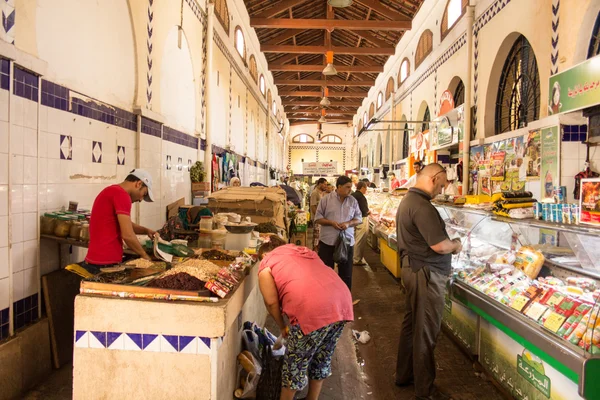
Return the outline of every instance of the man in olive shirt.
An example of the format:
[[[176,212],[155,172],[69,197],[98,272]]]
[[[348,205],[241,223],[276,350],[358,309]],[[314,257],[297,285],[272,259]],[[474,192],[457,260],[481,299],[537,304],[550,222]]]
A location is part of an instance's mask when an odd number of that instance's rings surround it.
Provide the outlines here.
[[[434,351],[440,329],[444,303],[444,295],[446,284],[451,272],[451,257],[460,251],[462,247],[459,239],[450,240],[446,231],[444,222],[436,209],[431,203],[431,199],[441,193],[446,183],[446,170],[440,165],[435,163],[427,166],[419,172],[415,186],[409,190],[400,204],[396,217],[398,249],[402,265],[401,276],[402,282],[407,292],[406,311],[402,325],[397,363],[396,384],[402,386],[414,383],[416,399],[449,399],[434,386],[436,370]]]
[[[315,220],[314,219],[316,215],[316,210],[321,198],[326,194],[326,190],[328,183],[325,178],[319,178],[316,183],[315,187],[312,192],[310,196],[310,209],[311,219]],[[313,237],[313,251],[318,251],[318,247],[320,235],[320,230],[321,226],[318,224],[314,224]]]
[[[353,262],[354,265],[366,265],[363,261],[363,254],[366,241],[366,234],[368,230],[368,216],[370,212],[368,206],[368,202],[365,196],[368,184],[364,180],[357,183],[356,191],[351,194],[357,200],[362,216],[362,223],[355,228],[355,242]]]

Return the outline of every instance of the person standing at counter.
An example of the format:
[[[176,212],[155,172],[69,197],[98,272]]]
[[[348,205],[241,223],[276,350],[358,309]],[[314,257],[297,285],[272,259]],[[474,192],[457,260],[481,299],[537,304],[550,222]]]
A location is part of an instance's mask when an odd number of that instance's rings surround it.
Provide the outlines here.
[[[415,172],[404,184],[399,187],[402,188],[409,188],[414,187],[417,181],[419,172],[424,168],[423,166],[423,162],[421,161],[417,161],[413,163],[413,167],[415,171]]]
[[[326,194],[325,191],[328,183],[325,178],[319,178],[310,196],[310,214],[312,219],[314,219],[316,215],[316,210],[321,198]],[[320,229],[321,226],[318,224],[314,224],[313,235],[313,250],[316,251],[318,250],[319,239]]]
[[[144,201],[150,202],[154,200],[152,190],[152,177],[147,171],[140,169],[133,169],[121,184],[110,186],[101,191],[94,201],[91,213],[90,228],[90,239],[88,251],[84,262],[93,269],[98,267],[122,263],[123,254],[123,241],[133,251],[142,258],[149,260],[151,259],[137,239],[136,234],[146,234],[152,239],[156,232],[148,228],[133,223],[130,216],[132,203]]]
[[[451,257],[463,248],[459,239],[450,240],[445,228],[445,224],[435,207],[431,203],[431,199],[440,194],[446,183],[446,170],[440,165],[435,163],[427,166],[419,173],[415,186],[408,191],[398,208],[396,218],[397,239],[402,269],[401,274],[402,283],[407,292],[406,310],[401,330],[396,373],[396,385],[403,386],[414,383],[416,399],[449,399],[434,386],[436,371],[434,352],[440,330],[444,303],[445,288],[451,272]]]
[[[396,173],[391,172],[389,175],[390,183],[390,190],[393,191],[398,188],[400,187],[400,183],[395,174]]]
[[[259,287],[268,311],[280,328],[283,336],[288,338],[282,369],[282,391],[280,400],[293,400],[296,392],[303,389],[308,377],[309,387],[307,399],[314,400],[318,399],[324,380],[331,375],[331,362],[334,351],[346,323],[354,320],[350,291],[333,270],[324,264],[316,253],[303,246],[287,245],[281,239],[273,238],[259,248],[258,255],[261,262],[259,269]],[[289,329],[283,318],[283,313],[289,318],[290,324]]]
[[[367,219],[370,212],[368,206],[368,202],[365,196],[367,189],[367,183],[362,181],[357,184],[357,190],[351,194],[357,201],[362,214],[362,224],[361,224],[355,228],[355,241],[353,261],[353,265],[366,265],[363,261],[363,255],[364,247],[366,244],[366,235],[368,228],[368,221]]]
[[[350,242],[350,249],[347,262],[342,264],[338,264],[338,269],[340,277],[351,290],[352,276],[354,241],[354,227],[362,222],[362,214],[359,208],[357,200],[350,195],[352,188],[352,182],[350,178],[346,176],[341,176],[337,179],[335,191],[325,196],[320,200],[315,217],[315,224],[321,224],[321,228],[318,254],[321,259],[328,266],[333,269],[335,265],[334,260],[334,253],[335,247],[341,232]]]

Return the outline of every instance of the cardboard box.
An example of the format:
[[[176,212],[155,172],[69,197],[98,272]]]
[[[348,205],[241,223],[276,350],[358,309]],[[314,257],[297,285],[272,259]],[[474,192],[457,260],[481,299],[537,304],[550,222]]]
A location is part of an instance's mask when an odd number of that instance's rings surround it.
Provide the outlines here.
[[[191,188],[192,192],[209,192],[211,188],[211,182],[192,182],[191,184]]]
[[[307,224],[302,224],[304,225],[296,225],[296,231],[299,232],[307,232],[308,227]]]
[[[291,238],[291,243],[299,246],[303,246],[306,247],[307,245],[307,233],[305,232],[300,232],[302,233],[297,233],[292,235]]]

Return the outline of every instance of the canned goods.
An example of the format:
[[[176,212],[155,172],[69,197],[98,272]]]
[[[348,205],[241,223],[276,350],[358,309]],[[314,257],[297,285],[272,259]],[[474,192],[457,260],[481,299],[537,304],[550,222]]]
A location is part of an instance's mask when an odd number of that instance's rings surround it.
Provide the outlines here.
[[[542,203],[542,219],[545,221],[550,221],[551,219],[551,208],[549,203]]]
[[[543,208],[542,203],[538,202],[537,201],[534,205],[533,209],[534,213],[534,217],[537,221],[538,220],[542,219],[543,212]]]
[[[571,210],[572,219],[572,223],[577,224],[579,224],[580,220],[580,213],[579,215],[580,206],[577,204],[572,204],[570,208]]]

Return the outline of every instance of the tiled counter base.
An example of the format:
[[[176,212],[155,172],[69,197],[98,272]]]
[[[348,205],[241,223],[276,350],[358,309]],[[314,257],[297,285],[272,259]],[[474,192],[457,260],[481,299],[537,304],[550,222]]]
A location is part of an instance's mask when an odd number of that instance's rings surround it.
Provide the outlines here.
[[[264,324],[267,314],[258,286],[258,263],[251,270],[240,286],[226,298],[216,303],[170,302],[126,299],[83,295],[77,296],[75,304],[75,332],[73,399],[96,398],[195,399],[230,399],[237,386],[237,356],[241,350],[241,329],[243,321],[255,321],[259,324]]]

